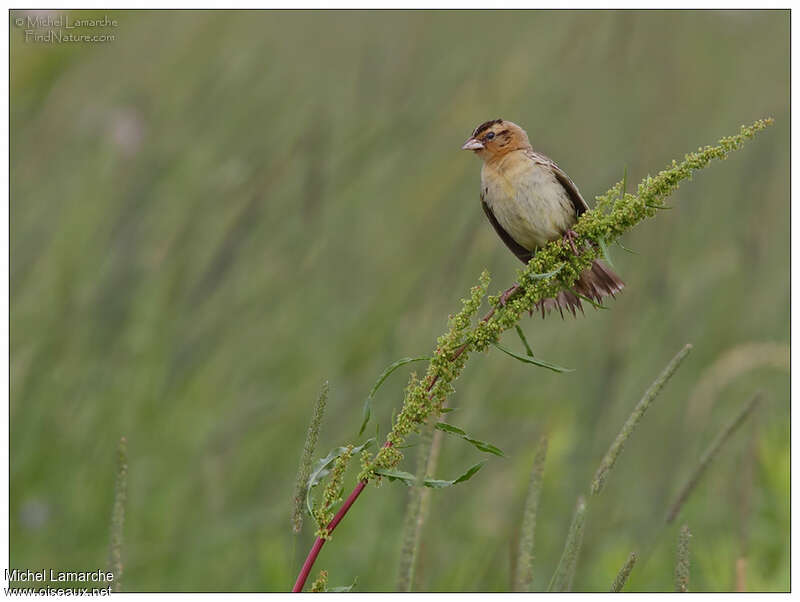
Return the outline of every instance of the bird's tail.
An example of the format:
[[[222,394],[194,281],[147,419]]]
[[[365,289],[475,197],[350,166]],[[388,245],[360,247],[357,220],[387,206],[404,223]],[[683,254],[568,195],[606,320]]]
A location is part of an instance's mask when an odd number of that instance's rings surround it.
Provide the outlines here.
[[[545,299],[539,303],[544,318],[545,313],[557,308],[563,316],[565,309],[570,310],[574,316],[577,308],[583,312],[581,296],[588,298],[596,302],[600,303],[604,297],[613,296],[624,288],[624,283],[614,272],[602,264],[599,260],[595,260],[590,267],[585,270],[574,284],[571,291],[567,290],[560,292],[555,298]]]

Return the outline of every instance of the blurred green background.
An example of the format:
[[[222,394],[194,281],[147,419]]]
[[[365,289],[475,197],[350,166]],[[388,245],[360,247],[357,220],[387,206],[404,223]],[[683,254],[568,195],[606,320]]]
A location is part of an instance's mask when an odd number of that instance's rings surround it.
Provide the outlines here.
[[[313,402],[323,380],[331,381],[331,395],[317,456],[356,437],[363,400],[383,367],[400,357],[427,354],[483,268],[492,271],[494,293],[513,282],[519,264],[488,225],[478,203],[479,160],[458,148],[477,123],[500,116],[524,125],[536,149],[554,158],[590,200],[628,173],[629,189],[676,158],[767,115],[776,123],[724,163],[715,163],[680,188],[664,211],[623,238],[638,256],[613,247],[612,259],[628,287],[606,311],[589,310],[581,319],[527,318],[521,323],[538,357],[576,369],[560,375],[513,361],[496,350],[472,357],[457,387],[448,421],[505,450],[468,483],[435,492],[420,554],[419,591],[507,591],[536,439],[545,428],[552,433],[536,536],[535,588],[545,589],[559,559],[575,502],[639,396],[685,342],[696,347],[630,440],[601,497],[591,501],[574,589],[606,591],[631,550],[640,554],[629,591],[672,590],[677,528],[686,521],[692,532],[692,591],[736,590],[736,559],[746,558],[745,587],[749,592],[789,589],[789,11],[355,12],[108,12],[118,23],[112,43],[27,44],[11,12],[11,566],[94,570],[107,562],[116,444],[123,434],[129,441],[129,501],[125,535],[125,590],[289,590],[314,535],[310,523],[295,537],[290,524],[292,487]],[[358,581],[360,591],[394,589],[406,492],[398,483],[368,489],[322,552],[316,567],[329,569],[331,586]],[[673,526],[663,525],[665,510],[711,439],[757,389],[766,392],[766,404],[726,445]],[[482,456],[460,440],[446,439],[436,477],[452,478]],[[376,397],[376,415],[385,434],[410,369],[395,372]],[[71,19],[105,14],[76,10]],[[413,448],[402,468],[414,470]],[[512,332],[504,344],[521,349]]]

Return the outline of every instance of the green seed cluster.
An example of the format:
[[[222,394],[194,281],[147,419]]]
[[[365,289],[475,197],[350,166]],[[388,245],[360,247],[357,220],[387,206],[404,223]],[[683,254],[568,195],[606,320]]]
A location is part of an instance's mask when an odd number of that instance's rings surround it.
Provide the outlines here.
[[[314,509],[314,516],[318,525],[316,536],[322,539],[330,539],[330,533],[327,526],[333,518],[333,509],[342,499],[342,483],[344,474],[352,455],[353,446],[349,444],[345,451],[339,456],[335,460],[328,483],[324,491],[322,503],[320,507]]]
[[[413,372],[405,391],[405,400],[402,408],[393,421],[393,427],[386,440],[389,445],[383,446],[371,462],[364,464],[360,478],[366,481],[373,479],[375,468],[388,469],[394,468],[404,458],[399,448],[410,433],[419,432],[420,427],[433,414],[439,415],[447,397],[454,391],[452,383],[460,375],[468,355],[466,351],[454,358],[455,353],[459,346],[467,343],[474,316],[478,311],[487,292],[490,282],[488,271],[484,270],[480,277],[479,284],[471,288],[469,296],[461,300],[462,308],[460,312],[449,317],[449,331],[438,339],[437,346],[425,376],[421,380]]]
[[[716,146],[706,146],[686,155],[681,162],[673,161],[669,168],[646,178],[638,185],[637,194],[625,193],[623,181],[617,183],[605,194],[596,198],[596,207],[584,213],[575,225],[577,255],[565,240],[553,241],[538,251],[525,267],[518,271],[518,280],[522,289],[503,306],[499,304],[499,295],[487,298],[494,311],[492,315],[473,326],[472,322],[487,292],[490,280],[488,272],[482,272],[479,284],[473,287],[468,298],[462,299],[462,311],[449,318],[449,331],[439,338],[435,354],[422,381],[413,374],[406,389],[403,407],[393,422],[393,427],[387,438],[387,443],[369,463],[362,459],[361,480],[368,481],[375,478],[374,469],[393,469],[404,456],[399,448],[411,432],[416,432],[429,417],[440,413],[447,396],[454,391],[452,384],[460,374],[471,352],[484,351],[489,345],[498,341],[502,333],[514,327],[525,313],[536,310],[542,300],[554,297],[562,290],[569,289],[601,253],[600,239],[609,244],[643,220],[665,208],[664,199],[677,189],[681,181],[691,179],[692,173],[707,166],[714,159],[724,159],[757,133],[773,123],[773,119],[763,119],[742,127],[739,134],[721,139]]]
[[[328,577],[328,572],[324,569],[319,572],[318,576],[311,586],[310,591],[313,593],[322,593],[327,591]]]

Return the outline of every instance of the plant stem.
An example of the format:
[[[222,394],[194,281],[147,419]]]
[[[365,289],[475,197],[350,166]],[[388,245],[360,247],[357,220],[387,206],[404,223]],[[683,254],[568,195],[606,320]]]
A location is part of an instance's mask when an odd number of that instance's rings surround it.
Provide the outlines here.
[[[666,523],[671,523],[675,518],[694,489],[708,466],[717,454],[719,450],[726,441],[730,437],[752,412],[761,400],[762,394],[758,393],[744,406],[731,422],[726,425],[718,434],[703,454],[691,475],[681,490],[666,516]]]
[[[586,502],[583,496],[579,496],[573,517],[560,561],[548,587],[548,592],[571,592],[576,565],[582,542],[586,510]]]
[[[397,585],[396,590],[400,592],[409,592],[413,591],[417,556],[423,528],[429,509],[431,489],[423,486],[425,478],[435,473],[442,440],[443,432],[428,426],[421,437],[416,473],[417,483],[410,489],[404,524],[404,531]]]
[[[591,491],[594,496],[602,491],[609,473],[614,466],[626,442],[649,407],[678,368],[683,360],[692,349],[692,344],[686,344],[670,362],[655,381],[651,384],[626,421],[622,429],[604,457],[597,471],[591,484]]]
[[[325,542],[325,539],[318,537],[315,541],[305,561],[292,590],[293,593],[301,592],[317,558],[321,549]],[[332,533],[335,528],[339,523],[367,485],[367,481],[359,481],[354,489],[332,520],[327,526],[328,533]]]
[[[127,481],[128,471],[127,440],[123,436],[119,441],[117,463],[117,476],[115,486],[115,492],[111,523],[111,539],[108,565],[114,576],[113,585],[113,590],[117,592],[121,591],[123,570],[122,553],[124,523],[127,500]]]
[[[675,572],[675,592],[685,593],[689,591],[690,567],[690,559],[689,542],[691,535],[688,525],[684,524],[680,530],[677,551],[677,556]]]
[[[527,592],[532,591],[535,531],[537,512],[542,485],[544,466],[548,445],[548,435],[542,435],[538,444],[530,479],[530,483],[523,514],[523,519],[520,531],[520,538],[516,565],[514,589],[517,592]]]

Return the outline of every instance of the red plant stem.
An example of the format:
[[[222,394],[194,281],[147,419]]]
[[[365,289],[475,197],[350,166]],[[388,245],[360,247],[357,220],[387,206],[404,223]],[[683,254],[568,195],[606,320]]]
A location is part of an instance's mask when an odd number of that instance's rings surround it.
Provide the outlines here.
[[[303,565],[292,590],[292,593],[301,593],[313,566],[326,540],[318,537],[315,541]],[[367,481],[359,481],[359,482],[343,504],[335,516],[327,526],[327,530],[329,535],[341,521],[367,485]],[[467,345],[465,342],[455,353],[451,359],[455,359],[459,356],[466,350]],[[435,375],[425,390],[429,392],[438,380],[438,375]],[[487,321],[494,313],[493,309],[482,321]],[[388,440],[383,447],[388,447],[392,445]]]
[[[302,592],[303,588],[322,547],[325,543],[325,539],[318,537],[311,549],[297,578],[296,582],[292,590],[293,593]],[[327,527],[328,533],[332,532],[367,485],[367,481],[359,481],[359,482]]]

